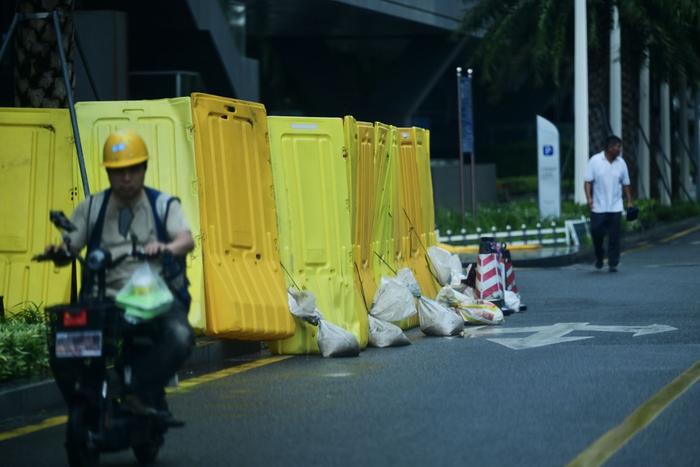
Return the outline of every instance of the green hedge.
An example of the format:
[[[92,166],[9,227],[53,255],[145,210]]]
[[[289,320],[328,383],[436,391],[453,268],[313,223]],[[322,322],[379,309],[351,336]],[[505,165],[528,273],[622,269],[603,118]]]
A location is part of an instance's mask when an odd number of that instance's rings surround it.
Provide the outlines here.
[[[0,382],[17,379],[48,375],[48,356],[46,340],[46,330],[43,313],[36,304],[22,305],[22,310],[0,321]]]
[[[472,217],[470,212],[465,215],[465,222],[463,226],[458,211],[446,209],[439,209],[436,213],[436,227],[443,233],[449,230],[459,232],[461,228],[466,228],[469,233],[474,232],[478,226],[484,231],[489,231],[493,225],[502,232],[508,224],[514,229],[519,229],[523,223],[529,228],[533,228],[538,221],[547,226],[553,219],[546,219],[540,222],[537,201],[533,199],[522,201],[514,201],[507,203],[478,206],[476,221]],[[636,202],[640,210],[639,221],[624,223],[625,228],[632,231],[647,229],[660,223],[676,221],[700,215],[700,204],[693,202],[676,202],[671,206],[661,206],[657,200],[640,200]],[[588,206],[575,204],[571,201],[564,201],[561,208],[562,214],[559,225],[563,219],[578,219],[582,216],[589,217]]]

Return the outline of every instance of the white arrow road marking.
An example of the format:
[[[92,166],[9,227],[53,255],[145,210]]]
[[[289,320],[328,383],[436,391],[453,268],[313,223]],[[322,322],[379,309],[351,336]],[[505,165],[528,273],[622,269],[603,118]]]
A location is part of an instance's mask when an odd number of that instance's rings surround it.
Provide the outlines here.
[[[532,335],[521,338],[492,338],[488,340],[515,350],[519,350],[593,338],[593,336],[580,336],[564,337],[573,331],[623,332],[634,333],[633,337],[677,330],[678,329],[670,326],[654,324],[646,326],[620,326],[590,325],[586,323],[559,323],[548,326],[540,326],[515,328],[482,326],[465,330],[465,337],[482,337],[506,334],[521,333],[532,333]]]
[[[678,329],[671,326],[665,325],[654,324],[646,326],[606,326],[588,325],[586,322],[585,329],[576,329],[578,330],[589,331],[612,332],[634,332],[633,337],[677,330]]]

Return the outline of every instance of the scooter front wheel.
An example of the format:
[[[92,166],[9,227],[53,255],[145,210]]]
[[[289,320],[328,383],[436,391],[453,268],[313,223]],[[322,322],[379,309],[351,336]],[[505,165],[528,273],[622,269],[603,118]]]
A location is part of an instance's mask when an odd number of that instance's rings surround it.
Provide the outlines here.
[[[88,437],[89,429],[88,411],[85,403],[79,403],[69,408],[68,422],[66,428],[66,441],[65,446],[70,467],[97,467],[99,464],[99,452],[94,446],[90,446]]]
[[[145,465],[154,463],[158,457],[159,451],[164,442],[163,435],[163,430],[152,420],[148,420],[144,426],[145,430],[139,439],[132,441],[132,450],[136,458],[140,464]]]
[[[158,456],[160,448],[162,444],[162,438],[157,438],[142,444],[133,445],[132,448],[134,455],[140,464],[145,465],[151,464],[155,462]]]

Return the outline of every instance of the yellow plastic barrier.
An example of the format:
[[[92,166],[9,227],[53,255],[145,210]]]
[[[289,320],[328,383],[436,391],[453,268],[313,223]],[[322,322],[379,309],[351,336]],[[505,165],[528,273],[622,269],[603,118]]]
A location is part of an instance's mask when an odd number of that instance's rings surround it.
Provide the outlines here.
[[[278,240],[275,205],[267,132],[266,110],[262,104],[248,102],[210,95],[195,93],[192,97],[192,103],[204,262],[207,332],[212,335],[247,340],[286,338],[292,335],[295,328],[294,321],[288,309],[286,288],[277,246]]]
[[[0,205],[0,292],[5,309],[11,314],[31,305],[48,305],[67,302],[70,297],[70,267],[57,269],[50,263],[38,263],[30,261],[32,256],[42,252],[46,244],[58,242],[59,232],[49,222],[49,210],[62,210],[69,216],[77,202],[78,190],[75,182],[77,163],[73,157],[71,124],[68,111],[64,109],[40,109],[2,108],[0,112],[0,140],[3,146],[0,152],[0,184],[3,193]]]
[[[421,235],[426,247],[437,245],[437,237],[435,231],[435,217],[433,191],[430,160],[430,131],[416,127],[416,136],[417,156],[420,194],[422,217],[423,218]]]
[[[375,123],[375,130],[377,170],[375,185],[376,189],[375,216],[372,245],[373,249],[372,254],[373,268],[376,284],[380,281],[382,276],[394,276],[399,267],[396,258],[394,228],[394,211],[396,207],[396,198],[395,194],[397,178],[396,173],[396,158],[392,156],[392,145],[395,135],[395,128],[381,123]]]
[[[358,143],[357,122],[355,118],[351,116],[345,116],[343,120],[345,148],[345,154],[349,162],[347,171],[348,197],[350,205],[351,221],[351,232],[355,233],[357,210],[356,202],[358,178],[357,175],[358,153]],[[355,237],[353,237],[353,243],[356,244]]]
[[[146,176],[146,185],[179,197],[196,242],[195,250],[188,256],[188,275],[192,300],[189,316],[190,322],[196,329],[202,330],[206,327],[204,311],[201,241],[199,223],[199,204],[197,199],[191,110],[189,97],[143,101],[122,101],[82,102],[75,105],[91,190],[96,192],[109,186],[105,170],[101,165],[103,145],[108,135],[113,131],[124,128],[134,128],[145,140],[149,153],[149,164]]]
[[[343,120],[334,118],[268,117],[269,134],[279,229],[281,260],[289,274],[289,284],[310,290],[317,298],[318,308],[327,320],[353,333],[362,347],[366,347],[368,334],[367,315],[363,307],[357,305],[352,254],[351,220],[348,195],[347,159],[343,149]],[[272,352],[288,354],[319,353],[316,338],[317,327],[297,322],[297,332],[292,338],[269,343]]]
[[[366,122],[354,122],[350,127],[346,116],[345,123],[346,142],[349,138],[348,133],[354,133],[352,139],[357,143],[348,147],[348,156],[354,171],[353,177],[354,183],[353,193],[355,198],[352,204],[355,208],[353,228],[354,262],[355,271],[359,282],[358,289],[363,306],[367,310],[371,307],[377,287],[372,266],[373,262],[372,244],[375,215],[376,191],[376,172],[375,129],[373,124]]]
[[[421,207],[421,194],[418,167],[418,140],[420,135],[421,146],[424,142],[424,134],[415,128],[399,128],[400,162],[401,172],[400,209],[399,217],[404,221],[401,225],[402,245],[402,254],[405,262],[413,271],[420,286],[423,295],[434,298],[439,290],[437,282],[433,276],[427,257],[426,235],[424,231],[423,215]]]
[[[399,268],[410,266],[405,263],[402,250],[402,237],[400,233],[405,223],[398,214],[401,210],[399,194],[402,186],[400,174],[399,143],[399,137],[396,127],[375,123],[378,171],[376,187],[377,201],[375,208],[376,216],[373,247],[375,280],[378,284],[382,276],[394,277]],[[407,329],[418,325],[418,316],[416,315],[398,323],[402,329]]]

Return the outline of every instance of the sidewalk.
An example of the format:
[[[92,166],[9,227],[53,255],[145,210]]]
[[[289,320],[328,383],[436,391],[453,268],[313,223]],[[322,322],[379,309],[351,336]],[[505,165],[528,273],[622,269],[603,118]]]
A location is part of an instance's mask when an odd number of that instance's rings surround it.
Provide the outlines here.
[[[199,337],[192,355],[178,375],[180,380],[227,365],[231,366],[235,360],[250,360],[260,358],[263,354],[260,342],[227,341],[204,337]],[[60,408],[63,403],[61,396],[52,379],[40,381],[23,381],[0,384],[0,421],[14,417],[43,410]],[[551,247],[532,250],[516,250],[512,252],[513,262],[516,267],[559,267],[581,262],[593,262],[594,258],[592,247],[585,246],[580,248],[564,247]],[[657,242],[683,231],[700,225],[700,218],[696,217],[673,223],[660,226],[644,231],[623,235],[623,250],[634,248],[643,244]],[[474,254],[459,255],[463,262],[474,262]]]
[[[524,251],[512,251],[513,266],[522,268],[533,267],[560,267],[582,262],[593,262],[595,258],[592,246],[570,247],[560,246],[562,247],[547,247],[536,250]],[[629,233],[622,232],[622,251],[628,250],[644,244],[657,242],[675,234],[696,226],[700,225],[700,218],[695,217],[676,222],[656,226],[647,230]]]

